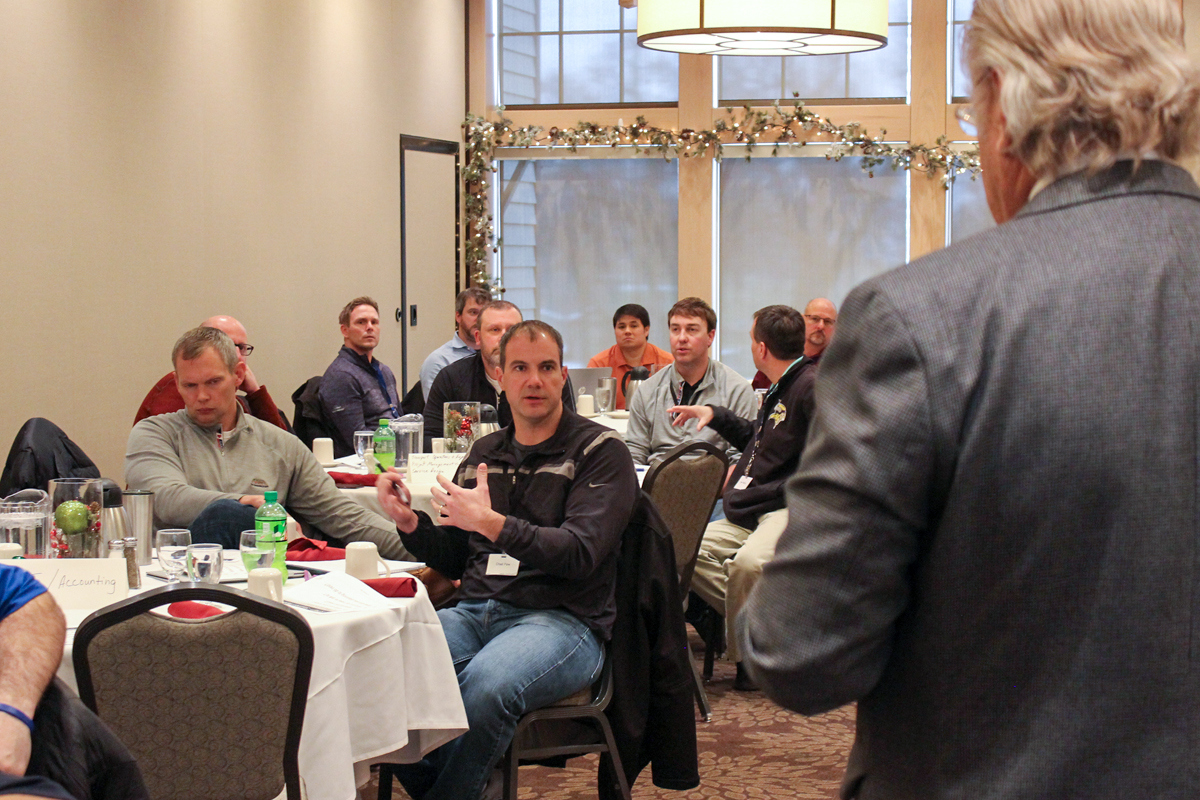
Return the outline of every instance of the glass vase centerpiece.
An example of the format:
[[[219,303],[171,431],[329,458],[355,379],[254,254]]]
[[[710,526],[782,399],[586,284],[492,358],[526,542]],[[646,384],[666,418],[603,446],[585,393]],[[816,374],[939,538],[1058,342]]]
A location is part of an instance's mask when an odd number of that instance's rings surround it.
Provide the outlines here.
[[[101,520],[103,508],[103,482],[99,479],[62,478],[49,481],[48,488],[51,510],[50,556],[62,558],[100,558],[102,541]]]

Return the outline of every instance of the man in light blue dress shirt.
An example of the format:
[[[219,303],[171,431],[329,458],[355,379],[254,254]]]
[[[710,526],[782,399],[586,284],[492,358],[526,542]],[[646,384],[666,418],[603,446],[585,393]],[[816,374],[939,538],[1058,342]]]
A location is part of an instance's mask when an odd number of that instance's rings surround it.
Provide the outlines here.
[[[428,397],[434,379],[445,366],[475,353],[479,348],[474,336],[474,331],[480,309],[493,299],[488,291],[479,287],[470,287],[460,292],[456,297],[455,320],[455,333],[448,342],[431,352],[422,365],[420,375],[423,397]]]

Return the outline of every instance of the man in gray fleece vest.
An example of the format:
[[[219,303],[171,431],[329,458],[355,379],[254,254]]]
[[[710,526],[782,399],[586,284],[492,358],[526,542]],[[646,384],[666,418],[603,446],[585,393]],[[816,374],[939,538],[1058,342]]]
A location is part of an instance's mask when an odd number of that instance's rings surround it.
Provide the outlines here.
[[[263,503],[266,490],[278,491],[279,500],[299,521],[312,524],[330,537],[346,541],[374,541],[385,558],[408,559],[393,523],[342,496],[316,459],[296,436],[244,413],[235,399],[243,368],[231,339],[218,329],[200,327],[187,332],[176,342],[172,355],[178,387],[185,404],[185,409],[144,419],[132,429],[126,450],[125,477],[131,488],[154,491],[155,527],[189,527],[195,542],[215,542],[236,550],[240,531],[254,528],[254,513]]]

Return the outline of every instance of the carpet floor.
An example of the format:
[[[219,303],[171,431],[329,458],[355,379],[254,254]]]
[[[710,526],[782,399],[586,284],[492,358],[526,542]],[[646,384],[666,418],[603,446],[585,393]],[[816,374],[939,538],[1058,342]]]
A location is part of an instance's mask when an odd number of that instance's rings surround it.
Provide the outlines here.
[[[832,800],[836,797],[854,733],[854,707],[850,705],[810,719],[782,709],[758,692],[733,691],[734,665],[718,660],[712,680],[705,686],[714,715],[711,723],[697,722],[700,786],[688,791],[668,791],[653,786],[648,767],[632,788],[634,800],[704,800],[715,797],[724,800],[774,800],[778,798],[805,800]],[[597,755],[570,760],[565,769],[532,766],[520,768],[519,797],[549,800],[589,800],[596,797],[595,779]],[[374,776],[362,796],[375,799],[378,785]],[[393,796],[399,800],[409,797],[397,784]],[[693,634],[693,652],[702,651],[703,643]]]

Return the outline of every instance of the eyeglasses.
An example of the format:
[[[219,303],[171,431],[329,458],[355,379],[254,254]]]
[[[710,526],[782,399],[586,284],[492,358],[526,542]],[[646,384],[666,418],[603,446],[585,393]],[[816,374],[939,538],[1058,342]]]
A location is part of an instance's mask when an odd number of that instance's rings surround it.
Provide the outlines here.
[[[960,126],[965,133],[971,136],[978,136],[978,118],[975,113],[972,105],[967,104],[958,106],[955,111],[955,116]]]
[[[806,320],[814,324],[821,323],[828,327],[833,327],[836,323],[836,319],[814,315],[803,315]]]
[[[236,347],[241,352],[243,356],[247,356],[251,355],[254,350],[254,346],[249,344],[237,344]]]

